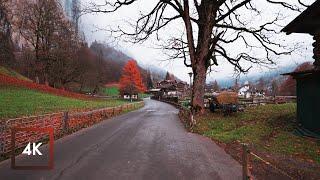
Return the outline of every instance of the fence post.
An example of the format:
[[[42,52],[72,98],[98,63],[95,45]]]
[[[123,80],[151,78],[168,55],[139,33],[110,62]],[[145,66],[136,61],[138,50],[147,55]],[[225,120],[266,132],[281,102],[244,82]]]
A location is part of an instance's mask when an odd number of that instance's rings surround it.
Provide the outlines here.
[[[248,145],[244,143],[242,144],[243,156],[242,154],[243,167],[243,180],[248,180],[250,179],[248,165],[248,152],[249,154]]]
[[[4,153],[5,143],[4,135],[5,129],[5,123],[1,123],[0,121],[0,154],[3,153]]]
[[[13,127],[11,130],[11,167],[12,169],[15,168],[15,139],[16,131]]]
[[[69,115],[68,111],[67,111],[63,113],[63,131],[64,133],[68,132],[69,126],[68,128],[68,123]]]

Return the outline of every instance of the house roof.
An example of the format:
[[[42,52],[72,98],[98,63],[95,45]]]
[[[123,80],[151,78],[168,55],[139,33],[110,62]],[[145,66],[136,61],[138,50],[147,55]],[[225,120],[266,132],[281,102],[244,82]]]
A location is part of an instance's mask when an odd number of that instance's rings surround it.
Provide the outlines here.
[[[314,3],[303,12],[290,23],[284,28],[283,27],[282,32],[286,32],[287,34],[296,33],[307,33],[312,34],[320,30],[320,0],[316,0]]]
[[[320,70],[316,69],[312,69],[308,70],[302,71],[287,73],[281,75],[289,75],[297,77],[298,76],[306,76],[316,74],[320,74]]]
[[[176,90],[177,86],[174,84],[163,84],[165,85],[161,85],[161,87],[158,87],[162,90]]]
[[[173,83],[177,83],[177,81],[175,80],[163,80],[159,82],[158,83],[158,84],[162,84]]]

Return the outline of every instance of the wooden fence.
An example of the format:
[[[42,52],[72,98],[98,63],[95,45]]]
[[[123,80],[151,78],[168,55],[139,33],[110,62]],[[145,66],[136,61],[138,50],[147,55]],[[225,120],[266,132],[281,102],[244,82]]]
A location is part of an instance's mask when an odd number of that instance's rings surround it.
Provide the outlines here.
[[[262,105],[271,104],[278,104],[291,103],[296,102],[296,96],[277,96],[275,97],[254,98],[250,98],[246,99],[242,98],[239,99],[239,105],[242,106],[246,107]]]

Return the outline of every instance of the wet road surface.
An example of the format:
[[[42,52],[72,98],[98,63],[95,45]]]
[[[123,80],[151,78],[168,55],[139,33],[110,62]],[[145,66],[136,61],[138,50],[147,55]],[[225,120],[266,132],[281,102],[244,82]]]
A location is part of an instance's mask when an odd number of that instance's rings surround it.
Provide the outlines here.
[[[30,179],[34,180],[51,179],[79,180],[84,179],[92,180],[113,179],[147,180],[158,179],[164,180],[169,179],[241,179],[241,166],[220,148],[207,138],[187,132],[179,120],[177,115],[178,111],[173,106],[160,102],[152,100],[145,100],[145,107],[139,110],[110,119],[56,141],[54,149],[55,159],[55,166],[53,170],[45,171],[10,170],[10,160],[0,163],[0,180]],[[17,163],[24,164],[30,163],[30,158],[20,155],[17,159]],[[45,155],[48,151],[46,145],[39,150]]]

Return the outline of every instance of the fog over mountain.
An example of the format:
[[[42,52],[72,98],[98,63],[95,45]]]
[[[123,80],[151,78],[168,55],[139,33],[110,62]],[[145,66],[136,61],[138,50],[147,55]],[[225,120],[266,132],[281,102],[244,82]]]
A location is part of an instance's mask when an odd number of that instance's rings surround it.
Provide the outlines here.
[[[274,69],[270,69],[269,71],[252,74],[246,75],[240,75],[240,77],[234,76],[235,77],[230,77],[217,79],[217,81],[221,87],[227,88],[232,86],[235,82],[236,78],[238,78],[239,83],[242,84],[247,81],[252,82],[257,82],[260,78],[272,80],[272,79],[286,77],[281,75],[282,74],[294,71],[294,69],[298,66],[295,64],[289,64],[289,65]]]

